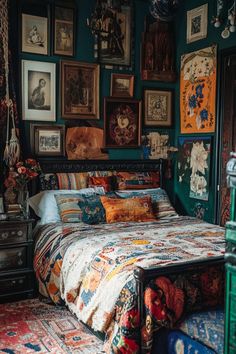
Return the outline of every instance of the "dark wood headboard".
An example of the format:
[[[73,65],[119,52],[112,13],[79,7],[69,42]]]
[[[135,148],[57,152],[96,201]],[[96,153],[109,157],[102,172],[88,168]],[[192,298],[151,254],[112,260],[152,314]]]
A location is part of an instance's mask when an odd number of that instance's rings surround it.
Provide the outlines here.
[[[146,172],[151,171],[160,171],[160,186],[163,186],[163,168],[164,162],[162,159],[154,160],[74,160],[58,159],[54,158],[50,159],[42,158],[37,160],[38,161],[44,174],[49,173],[60,173],[75,172],[98,171],[127,171],[138,172],[142,171]],[[31,191],[35,193],[37,189],[36,185],[34,185]]]

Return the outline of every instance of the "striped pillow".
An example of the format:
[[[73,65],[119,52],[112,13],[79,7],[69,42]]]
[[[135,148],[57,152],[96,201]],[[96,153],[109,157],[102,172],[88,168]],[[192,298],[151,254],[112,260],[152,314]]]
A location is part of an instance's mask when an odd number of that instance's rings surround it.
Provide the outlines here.
[[[88,173],[86,172],[83,172],[79,173],[59,173],[55,174],[57,175],[59,189],[67,189],[69,190],[74,189],[78,190],[84,188],[86,188],[88,185]]]
[[[137,189],[156,188],[160,186],[160,177],[159,172],[118,172],[117,175],[117,190]]]
[[[55,195],[55,197],[57,204],[60,217],[62,222],[82,222],[82,212],[78,204],[78,201],[81,196],[81,194],[62,194],[64,195],[57,194],[59,195]]]

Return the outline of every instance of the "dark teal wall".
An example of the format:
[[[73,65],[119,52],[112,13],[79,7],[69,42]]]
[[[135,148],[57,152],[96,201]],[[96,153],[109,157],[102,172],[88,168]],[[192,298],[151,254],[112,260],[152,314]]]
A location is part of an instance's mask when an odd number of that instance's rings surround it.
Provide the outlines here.
[[[177,53],[177,58],[178,78],[179,76],[181,55],[184,53],[190,52],[209,46],[214,43],[216,43],[218,47],[218,65],[219,63],[220,54],[223,48],[224,49],[231,47],[236,46],[236,33],[232,33],[228,39],[222,39],[221,34],[226,21],[217,30],[211,23],[212,16],[216,14],[215,1],[208,1],[208,35],[206,39],[201,40],[188,44],[186,42],[186,28],[187,10],[189,10],[206,3],[206,1],[198,0],[185,0],[179,10],[175,21],[176,29]],[[215,220],[216,199],[214,194],[216,189],[215,181],[217,152],[216,139],[216,134],[204,134],[212,136],[212,151],[211,162],[210,185],[209,201],[207,202],[189,198],[189,187],[183,184],[178,183],[176,175],[175,180],[175,186],[176,200],[179,205],[179,210],[185,213],[192,215],[194,214],[194,209],[197,203],[201,204],[205,210],[205,220],[212,222],[216,221]],[[175,107],[176,105],[175,116],[176,127],[175,132],[175,139],[176,145],[180,134],[180,121],[179,98],[179,79],[176,84]],[[220,85],[220,77],[218,76],[217,84]],[[218,94],[217,100],[219,98],[220,92]],[[184,137],[189,135],[183,134]],[[217,114],[217,115],[219,119],[219,114]]]

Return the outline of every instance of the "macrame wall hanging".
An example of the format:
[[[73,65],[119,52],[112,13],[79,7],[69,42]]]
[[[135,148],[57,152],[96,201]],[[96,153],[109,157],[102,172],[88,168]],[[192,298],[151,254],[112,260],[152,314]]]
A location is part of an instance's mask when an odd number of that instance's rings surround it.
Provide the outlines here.
[[[16,103],[16,99],[14,89],[12,74],[10,68],[11,66],[9,46],[9,33],[8,18],[9,20],[8,11],[8,0],[0,0],[0,126],[2,129],[2,133],[5,129],[6,133],[6,143],[3,158],[6,166],[11,167],[15,165],[19,161],[20,155],[20,146],[19,141],[17,135],[16,126],[17,116]]]

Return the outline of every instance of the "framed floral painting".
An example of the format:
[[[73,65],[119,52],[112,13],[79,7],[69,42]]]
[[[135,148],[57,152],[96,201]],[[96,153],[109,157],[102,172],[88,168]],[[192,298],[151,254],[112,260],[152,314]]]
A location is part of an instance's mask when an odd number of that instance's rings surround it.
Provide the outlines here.
[[[211,136],[205,136],[203,137],[179,137],[178,156],[177,172],[178,176],[178,182],[187,184],[189,187],[189,197],[202,200],[207,201],[209,196],[210,169],[211,151]]]
[[[104,100],[104,143],[105,147],[116,148],[129,148],[138,147],[141,143],[141,101],[132,99],[121,99],[117,98],[107,97]]]
[[[212,133],[215,131],[216,111],[216,96],[217,48],[215,44],[213,46],[198,50],[194,52],[182,55],[181,60],[180,87],[180,103],[181,125],[181,133]]]

